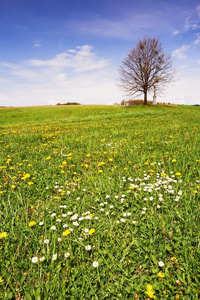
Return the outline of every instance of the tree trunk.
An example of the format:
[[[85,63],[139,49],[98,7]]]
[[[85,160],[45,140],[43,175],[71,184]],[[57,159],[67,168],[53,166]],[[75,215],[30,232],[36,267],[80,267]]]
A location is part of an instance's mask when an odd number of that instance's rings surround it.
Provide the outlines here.
[[[147,105],[147,91],[144,91],[144,105]]]

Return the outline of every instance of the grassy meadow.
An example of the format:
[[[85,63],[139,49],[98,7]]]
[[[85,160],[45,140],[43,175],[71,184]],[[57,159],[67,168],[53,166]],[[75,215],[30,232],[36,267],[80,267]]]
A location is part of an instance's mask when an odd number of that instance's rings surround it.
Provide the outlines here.
[[[200,108],[189,106],[139,106],[133,107],[111,106],[79,106],[67,107],[54,107],[10,108],[0,110],[0,299],[52,300],[75,299],[109,299],[200,299],[200,204],[199,200],[200,172]]]

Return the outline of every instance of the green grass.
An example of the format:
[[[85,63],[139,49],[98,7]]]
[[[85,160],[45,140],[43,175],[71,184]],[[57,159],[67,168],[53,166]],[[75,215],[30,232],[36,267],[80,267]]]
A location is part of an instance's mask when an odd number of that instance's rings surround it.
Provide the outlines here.
[[[199,108],[190,106],[139,106],[135,107],[107,106],[79,106],[69,107],[12,108],[0,110],[0,266],[0,299],[82,299],[153,299],[199,299],[200,287],[200,278],[199,191],[200,137]]]

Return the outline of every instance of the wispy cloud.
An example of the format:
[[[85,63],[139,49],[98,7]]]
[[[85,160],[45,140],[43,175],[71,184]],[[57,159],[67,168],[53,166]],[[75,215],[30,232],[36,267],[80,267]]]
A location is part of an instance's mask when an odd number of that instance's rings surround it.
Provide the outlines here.
[[[91,19],[93,20],[83,21],[77,21],[71,22],[70,26],[74,29],[71,30],[75,30],[83,34],[92,35],[96,37],[112,38],[123,39],[130,39],[134,37],[135,33],[136,25],[138,28],[139,24],[134,21],[131,22],[131,23],[127,20],[122,20],[118,21],[105,19]]]
[[[184,28],[186,31],[199,29],[200,27],[199,21],[197,20],[191,19],[191,17],[187,17],[185,20]]]
[[[200,28],[200,5],[197,5],[192,13],[188,15],[185,19],[185,22],[183,27],[185,31],[194,30],[196,30]]]
[[[181,76],[175,81],[173,85],[169,86],[168,90],[167,91],[167,96],[165,102],[167,102],[179,104],[185,104],[189,105],[196,104],[200,104],[200,102],[198,94],[199,78],[197,78],[193,76],[189,72],[188,76]],[[161,101],[166,98],[157,99]]]
[[[173,31],[172,35],[175,35],[173,36],[180,34],[180,32],[178,30],[174,30],[176,31]]]
[[[3,68],[5,76],[11,81],[6,84],[0,81],[0,97],[4,97],[5,93],[7,96],[5,103],[1,100],[2,105],[11,105],[8,103],[13,103],[18,106],[20,105],[55,104],[59,102],[76,101],[80,102],[84,104],[100,103],[109,104],[105,101],[119,101],[118,99],[120,95],[116,87],[116,73],[111,69],[109,60],[99,58],[94,52],[92,47],[88,45],[83,45],[57,55],[53,58],[49,60],[31,60],[22,62],[22,64],[13,64],[5,62],[0,64]]]
[[[76,20],[68,22],[65,26],[71,31],[78,32],[84,35],[92,35],[96,38],[109,38],[125,40],[129,40],[138,39],[138,37],[142,37],[144,35],[151,34],[151,30],[155,35],[155,31],[158,32],[163,28],[168,28],[169,24],[168,19],[163,11],[155,9],[149,8],[148,12],[146,11],[143,12],[139,11],[135,7],[134,11],[131,9],[127,9],[125,13],[125,17],[121,15],[112,19],[110,18],[104,18],[97,16],[90,18],[87,20]]]
[[[195,41],[194,42],[195,45],[199,45],[200,43],[200,33],[197,33],[197,37]]]
[[[197,11],[199,18],[200,16],[200,5],[197,5]]]
[[[190,48],[190,45],[182,45],[181,47],[173,51],[172,56],[178,59],[182,59],[186,58],[185,52]]]
[[[42,46],[42,44],[40,40],[35,40],[33,41],[34,43],[34,47],[38,48]]]
[[[99,58],[93,51],[92,47],[88,45],[79,46],[74,49],[70,49],[64,53],[57,54],[55,57],[49,60],[39,60],[33,59],[26,61],[22,62],[22,64],[14,64],[3,62],[0,65],[4,67],[4,71],[9,70],[10,75],[18,77],[24,80],[34,82],[40,80],[41,82],[58,78],[63,79],[68,77],[77,76],[76,74],[82,73],[93,72],[105,69],[109,67],[109,60]]]
[[[85,46],[79,46],[75,49],[71,49],[64,53],[61,53],[57,55],[53,59],[49,60],[34,60],[34,59],[27,62],[27,65],[34,67],[47,67],[51,68],[64,69],[68,68],[73,69],[76,73],[91,71],[104,68],[108,66],[109,62],[108,61],[104,59],[100,59],[96,57],[95,53],[92,52],[92,47],[88,45],[83,45]]]

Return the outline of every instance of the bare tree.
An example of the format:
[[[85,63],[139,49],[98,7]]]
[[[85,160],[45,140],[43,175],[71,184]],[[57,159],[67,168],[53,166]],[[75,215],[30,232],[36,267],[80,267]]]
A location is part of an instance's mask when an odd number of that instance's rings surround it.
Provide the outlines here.
[[[153,93],[155,86],[157,91],[161,90],[165,84],[171,82],[173,78],[174,72],[172,65],[171,56],[163,52],[162,46],[158,39],[152,38],[144,38],[143,40],[139,40],[135,48],[132,49],[122,63],[119,70],[120,74],[120,86],[126,91],[128,95],[140,94],[144,94],[144,104],[147,104],[147,92]]]

